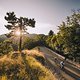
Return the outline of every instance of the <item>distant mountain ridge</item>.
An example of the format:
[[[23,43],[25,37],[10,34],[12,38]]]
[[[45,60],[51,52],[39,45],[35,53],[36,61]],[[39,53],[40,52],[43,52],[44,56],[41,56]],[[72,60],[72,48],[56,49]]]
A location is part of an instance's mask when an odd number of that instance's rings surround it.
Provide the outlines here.
[[[0,35],[0,42],[1,42],[7,39],[11,39],[16,40],[16,38],[19,39],[19,36],[14,36],[10,37],[6,36],[9,34],[2,34],[4,35]],[[23,39],[28,38],[26,37],[31,38],[32,38],[32,39],[38,35],[44,35],[42,34],[31,34],[27,33],[23,35]]]

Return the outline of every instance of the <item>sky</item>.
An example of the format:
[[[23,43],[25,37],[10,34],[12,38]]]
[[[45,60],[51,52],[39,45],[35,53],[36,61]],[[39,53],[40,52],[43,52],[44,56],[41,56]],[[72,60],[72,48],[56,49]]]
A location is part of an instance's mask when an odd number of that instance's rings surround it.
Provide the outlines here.
[[[72,12],[70,11],[73,9],[78,10],[76,9],[80,9],[80,0],[0,0],[0,35],[9,32],[5,27],[4,25],[8,24],[7,23],[4,18],[4,17],[6,14],[6,12],[10,12],[14,11],[17,17],[23,16],[22,17],[34,18],[36,22],[35,28],[28,28],[28,30],[27,31],[32,34],[32,33],[43,34],[49,34],[47,33],[51,30],[55,31],[53,32],[56,33],[58,32],[58,28],[57,26],[61,24],[61,22],[65,20],[67,16],[71,15]]]

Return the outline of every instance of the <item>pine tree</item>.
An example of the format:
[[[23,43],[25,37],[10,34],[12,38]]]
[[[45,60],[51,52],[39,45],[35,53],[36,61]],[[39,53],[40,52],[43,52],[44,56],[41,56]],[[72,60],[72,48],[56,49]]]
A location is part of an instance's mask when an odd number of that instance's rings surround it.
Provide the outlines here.
[[[19,41],[19,51],[21,52],[22,38],[22,33],[23,35],[26,31],[28,26],[35,27],[35,21],[33,17],[33,19],[29,19],[25,17],[19,17],[21,18],[16,17],[15,13],[13,12],[7,12],[5,18],[5,19],[8,23],[9,24],[4,26],[9,30],[11,30],[11,34],[14,35],[15,35],[15,33],[18,29],[20,31],[20,35],[18,36],[20,36]]]

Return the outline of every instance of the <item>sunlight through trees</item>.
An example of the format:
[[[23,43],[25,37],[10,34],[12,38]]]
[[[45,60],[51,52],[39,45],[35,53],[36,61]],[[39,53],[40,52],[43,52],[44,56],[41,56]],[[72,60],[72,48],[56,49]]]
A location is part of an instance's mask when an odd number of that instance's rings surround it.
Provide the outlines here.
[[[19,45],[19,49],[20,53],[21,51],[22,47],[21,49],[22,43],[22,33],[26,32],[28,26],[35,27],[35,20],[33,19],[29,19],[25,17],[19,17],[21,18],[16,17],[15,13],[13,12],[7,12],[5,18],[5,19],[8,23],[9,24],[4,26],[9,30],[11,30],[12,35],[16,34],[14,35],[16,35],[20,36]],[[14,34],[13,34],[13,33],[14,33]]]

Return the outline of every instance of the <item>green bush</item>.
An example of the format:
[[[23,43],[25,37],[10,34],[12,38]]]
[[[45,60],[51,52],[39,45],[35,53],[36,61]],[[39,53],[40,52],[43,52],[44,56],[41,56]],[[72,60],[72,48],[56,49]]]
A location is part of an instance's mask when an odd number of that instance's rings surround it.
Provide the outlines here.
[[[13,51],[12,44],[13,43],[9,40],[6,40],[0,43],[0,55],[8,54],[9,52]]]

